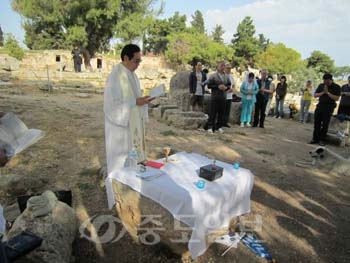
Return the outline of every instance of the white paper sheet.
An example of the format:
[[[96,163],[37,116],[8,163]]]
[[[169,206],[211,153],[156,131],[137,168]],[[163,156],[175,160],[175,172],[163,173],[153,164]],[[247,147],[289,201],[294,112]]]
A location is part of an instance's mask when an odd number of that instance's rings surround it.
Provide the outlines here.
[[[152,98],[163,96],[165,93],[165,86],[164,84],[160,84],[160,85],[150,90],[149,96]]]
[[[19,153],[28,147],[35,143],[44,136],[44,132],[40,130],[34,129],[28,129],[26,125],[14,114],[10,112],[4,115],[1,119],[0,128],[0,146],[5,148],[7,157],[11,157]]]
[[[146,167],[146,171],[142,173],[138,172],[136,172],[136,177],[138,177],[145,180],[149,180],[148,181],[156,178],[162,175],[164,173],[161,170],[152,168],[150,167]]]

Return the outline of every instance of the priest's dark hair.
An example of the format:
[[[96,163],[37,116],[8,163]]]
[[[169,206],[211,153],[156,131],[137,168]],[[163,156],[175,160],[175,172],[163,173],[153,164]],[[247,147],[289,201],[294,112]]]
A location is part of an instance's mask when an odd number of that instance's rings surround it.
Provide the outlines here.
[[[121,60],[124,61],[124,56],[126,56],[130,59],[132,59],[134,55],[134,53],[137,53],[141,51],[140,47],[134,44],[128,44],[124,46],[121,52]]]

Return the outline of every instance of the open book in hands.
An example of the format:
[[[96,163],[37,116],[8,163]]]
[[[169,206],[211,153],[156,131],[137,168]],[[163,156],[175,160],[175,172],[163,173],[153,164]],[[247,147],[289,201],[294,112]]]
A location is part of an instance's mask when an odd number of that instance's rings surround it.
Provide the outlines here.
[[[9,112],[0,118],[0,146],[5,152],[7,157],[11,157],[19,153],[28,147],[35,143],[44,136],[44,132],[40,130],[34,129],[28,129],[26,125],[13,113]]]
[[[152,98],[154,98],[162,96],[165,94],[165,85],[163,84],[161,84],[156,87],[150,90],[149,95]]]

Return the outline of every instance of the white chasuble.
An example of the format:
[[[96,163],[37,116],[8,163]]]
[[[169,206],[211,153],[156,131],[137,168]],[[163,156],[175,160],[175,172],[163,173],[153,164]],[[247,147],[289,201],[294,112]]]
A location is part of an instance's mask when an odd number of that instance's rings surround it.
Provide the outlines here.
[[[107,168],[108,174],[113,171],[127,166],[127,162],[130,151],[134,148],[138,154],[138,161],[142,161],[146,159],[145,144],[145,137],[144,122],[147,117],[148,106],[136,106],[136,99],[142,96],[142,92],[140,87],[140,83],[135,73],[126,68],[123,64],[120,63],[114,67],[107,79],[104,94],[105,133]]]

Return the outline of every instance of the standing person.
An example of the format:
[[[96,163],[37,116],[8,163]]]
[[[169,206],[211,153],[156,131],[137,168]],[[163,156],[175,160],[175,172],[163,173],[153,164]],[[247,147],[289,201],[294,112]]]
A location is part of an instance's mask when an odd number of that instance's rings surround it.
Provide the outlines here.
[[[128,160],[129,154],[132,150],[136,150],[139,162],[146,159],[144,122],[147,118],[147,105],[151,100],[149,96],[142,96],[142,92],[139,80],[134,71],[137,69],[141,61],[141,52],[139,46],[132,44],[128,44],[121,50],[121,62],[114,67],[107,79],[104,96],[105,132],[107,167],[108,173],[121,168],[128,166]]]
[[[72,53],[74,64],[74,68],[75,72],[81,72],[81,69],[82,59],[80,55],[81,53],[80,49],[76,46],[75,46],[71,53]]]
[[[259,128],[264,128],[265,113],[266,107],[269,97],[273,92],[273,91],[270,86],[270,82],[267,77],[268,72],[265,69],[260,72],[261,78],[257,80],[258,85],[259,87],[259,91],[256,95],[254,118],[253,127],[257,127],[259,123]]]
[[[306,123],[308,120],[309,108],[311,104],[312,97],[313,91],[312,81],[311,80],[307,80],[305,87],[304,86],[301,90],[302,95],[300,103],[300,122],[302,123]]]
[[[251,118],[253,106],[256,100],[256,95],[259,90],[259,88],[254,75],[253,73],[249,73],[246,78],[242,83],[240,89],[240,91],[242,95],[242,106],[240,120],[241,123],[240,126],[243,127],[245,122],[247,127],[250,127]]]
[[[314,124],[313,139],[308,143],[313,144],[319,143],[319,145],[324,146],[328,130],[329,123],[333,112],[336,106],[336,102],[339,98],[341,93],[341,89],[339,85],[338,85],[333,82],[332,75],[326,72],[323,77],[323,83],[320,84],[316,90],[314,96],[315,98],[319,98],[319,101],[316,107],[314,118]]]
[[[341,89],[341,97],[338,109],[337,114],[338,115],[342,114],[350,116],[350,75],[348,78],[348,83],[342,86]]]
[[[223,118],[223,126],[226,127],[230,128],[229,121],[229,117],[231,109],[233,94],[235,83],[233,76],[231,73],[231,65],[228,63],[226,63],[225,66],[225,73],[228,77],[230,81],[231,85],[229,89],[226,92],[226,97],[225,110]]]
[[[265,116],[269,116],[270,111],[271,109],[270,107],[273,96],[273,94],[275,91],[275,87],[273,82],[271,81],[273,81],[273,77],[272,76],[268,76],[268,80],[270,83],[270,90],[274,91],[273,92],[269,94],[269,98],[267,103],[265,112]]]
[[[190,101],[192,109],[192,110],[199,111],[203,111],[203,107],[205,88],[204,90],[205,85],[206,84],[204,84],[207,78],[205,73],[202,70],[202,64],[201,62],[197,62],[197,63],[194,70],[190,73],[189,80],[189,86],[191,97]]]
[[[277,85],[276,90],[276,95],[275,114],[275,118],[279,118],[280,119],[284,117],[284,111],[283,109],[285,96],[287,92],[288,85],[286,81],[286,77],[284,76],[283,75],[280,79],[280,81]]]
[[[211,106],[209,118],[208,122],[206,126],[208,133],[212,133],[217,130],[221,133],[224,133],[222,128],[223,124],[223,117],[225,109],[226,94],[226,90],[230,89],[231,84],[229,79],[225,72],[225,61],[220,61],[217,68],[217,72],[210,76],[208,80],[208,87],[211,91]]]

